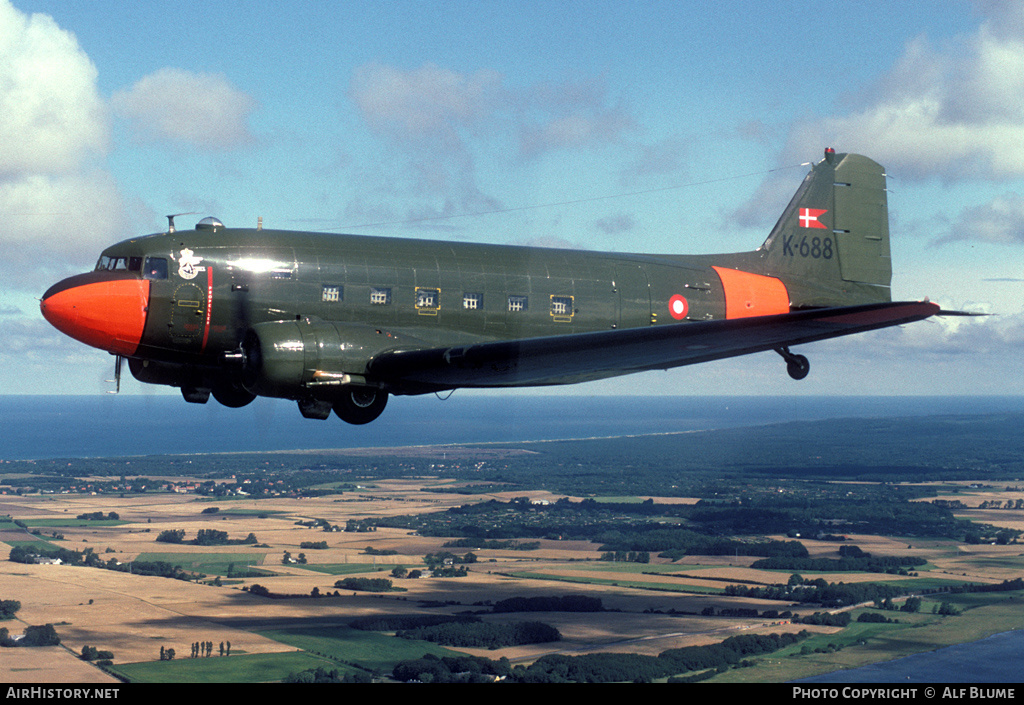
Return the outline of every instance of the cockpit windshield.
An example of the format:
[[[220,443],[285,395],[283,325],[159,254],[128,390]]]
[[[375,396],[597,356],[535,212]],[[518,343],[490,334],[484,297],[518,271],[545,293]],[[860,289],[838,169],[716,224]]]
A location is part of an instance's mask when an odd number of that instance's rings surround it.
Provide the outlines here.
[[[142,257],[114,256],[102,255],[97,263],[95,271],[113,271],[122,270],[139,272],[142,267]]]

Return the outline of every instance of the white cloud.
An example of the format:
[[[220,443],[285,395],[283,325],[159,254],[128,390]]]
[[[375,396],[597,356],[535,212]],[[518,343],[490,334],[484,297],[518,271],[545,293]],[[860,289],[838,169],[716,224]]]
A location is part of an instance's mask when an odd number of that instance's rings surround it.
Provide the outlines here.
[[[1024,177],[1024,4],[992,1],[979,4],[986,19],[972,32],[936,46],[924,35],[909,41],[893,66],[873,84],[839,99],[845,111],[793,123],[779,162],[787,166],[820,158],[822,148],[830,145],[839,151],[864,153],[884,165],[889,173],[906,180],[999,181]],[[735,220],[743,226],[771,225],[793,192],[788,171],[771,175],[748,202],[732,213]],[[1005,238],[1010,214],[1016,207],[1009,198],[989,204],[1004,211],[1002,219],[972,232],[984,239]],[[961,219],[979,214],[966,211]]]
[[[39,293],[54,280],[91,265],[103,244],[109,243],[123,225],[122,199],[114,179],[99,165],[109,146],[108,115],[96,85],[97,70],[72,34],[60,28],[50,17],[39,14],[29,16],[15,9],[7,0],[0,0],[0,207],[4,220],[0,241],[5,256],[0,260],[0,278],[4,291],[25,290]]]
[[[3,273],[5,286],[24,286],[37,288],[51,280],[89,269],[95,262],[101,248],[124,236],[125,220],[123,204],[117,184],[108,172],[96,169],[73,174],[28,174],[17,180],[0,181],[0,212],[10,214],[0,239],[6,249],[0,269]]]
[[[496,72],[483,70],[466,75],[428,63],[417,69],[407,71],[376,63],[357,68],[352,78],[351,95],[364,120],[376,131],[403,140],[440,140],[450,143],[459,139],[455,133],[460,129],[471,129],[490,115],[502,101],[502,77]]]
[[[109,138],[104,105],[96,89],[97,69],[78,45],[74,35],[58,27],[51,17],[39,14],[28,16],[14,8],[7,0],[0,0],[0,148],[0,181],[28,173],[65,173],[75,171],[87,158],[105,153]]]
[[[972,35],[962,36],[936,47],[923,35],[908,43],[900,60],[873,86],[853,101],[857,105],[846,114],[809,120],[793,127],[786,155],[804,155],[824,145],[833,145],[842,150],[866,152],[893,172],[908,178],[941,177],[950,181],[965,178],[999,179],[1024,176],[1024,26],[1024,10],[1020,4],[989,4],[984,7],[989,16]]]
[[[256,108],[256,101],[230,84],[224,75],[216,74],[201,74],[174,68],[164,68],[142,78],[129,89],[117,91],[111,98],[111,106],[116,114],[128,120],[141,140],[185,145],[210,150],[229,150],[249,144],[255,140],[248,126],[248,118]]]

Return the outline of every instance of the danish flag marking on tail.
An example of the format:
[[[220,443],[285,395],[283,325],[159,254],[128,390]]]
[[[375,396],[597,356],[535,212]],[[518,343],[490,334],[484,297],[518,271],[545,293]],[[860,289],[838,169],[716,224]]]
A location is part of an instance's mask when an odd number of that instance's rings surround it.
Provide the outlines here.
[[[822,215],[827,213],[827,209],[821,209],[801,208],[799,214],[799,221],[800,227],[808,228],[827,229],[827,226],[817,219]]]

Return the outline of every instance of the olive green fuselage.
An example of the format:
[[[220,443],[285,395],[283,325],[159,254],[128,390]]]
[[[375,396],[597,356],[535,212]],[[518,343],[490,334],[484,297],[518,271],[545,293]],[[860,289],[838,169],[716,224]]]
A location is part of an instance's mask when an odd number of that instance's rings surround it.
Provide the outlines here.
[[[142,339],[134,357],[178,363],[217,364],[224,353],[237,349],[247,328],[262,322],[312,319],[381,331],[380,350],[516,339],[673,323],[683,320],[709,320],[726,316],[723,287],[710,262],[751,260],[756,254],[690,257],[637,255],[359,236],[220,228],[152,235],[122,242],[103,251],[104,258],[167,258],[167,277],[151,279],[148,314]],[[673,295],[686,298],[686,314],[673,316],[668,304]]]

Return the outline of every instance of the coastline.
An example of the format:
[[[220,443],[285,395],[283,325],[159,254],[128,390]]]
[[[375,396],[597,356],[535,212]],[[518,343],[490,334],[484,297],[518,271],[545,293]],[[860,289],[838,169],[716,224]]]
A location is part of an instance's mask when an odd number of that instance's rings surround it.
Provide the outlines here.
[[[851,643],[835,653],[799,655],[799,647],[764,660],[754,667],[734,670],[713,678],[710,683],[855,682],[874,682],[860,679],[872,675],[866,670],[855,675],[853,671],[901,661],[906,658],[931,654],[953,647],[968,647],[995,636],[1024,630],[1024,594],[1011,593],[992,598],[991,603],[974,607],[955,617],[941,617],[929,615],[926,623],[903,623],[874,629],[872,636],[864,635],[864,644]],[[946,670],[947,679],[924,678],[916,682],[992,682],[989,677],[971,681],[972,673],[956,673]],[[912,662],[907,665],[912,672],[899,677],[898,681],[915,680],[914,672],[929,672],[928,667]],[[838,631],[834,635],[838,641],[843,635]]]

